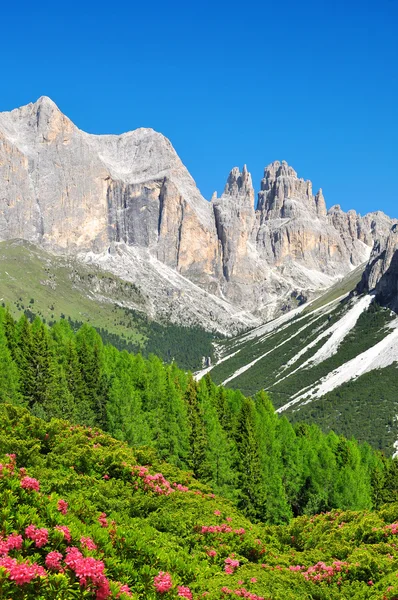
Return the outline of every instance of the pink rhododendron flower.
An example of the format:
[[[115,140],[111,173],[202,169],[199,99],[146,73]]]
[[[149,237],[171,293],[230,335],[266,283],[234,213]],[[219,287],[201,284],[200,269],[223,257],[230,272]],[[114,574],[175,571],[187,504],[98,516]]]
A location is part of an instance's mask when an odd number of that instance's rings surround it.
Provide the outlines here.
[[[165,593],[169,591],[172,587],[172,581],[171,576],[170,574],[166,572],[160,571],[158,575],[154,577],[154,585],[157,592],[161,593]]]
[[[30,582],[35,578],[39,576],[45,577],[47,575],[43,567],[36,564],[19,563],[14,559],[7,557],[0,559],[0,567],[4,567],[6,569],[9,579],[15,582],[16,585],[20,586]]]
[[[66,515],[68,511],[68,504],[65,500],[61,499],[60,499],[57,504],[57,510],[60,512],[64,515]]]
[[[56,526],[55,529],[62,532],[67,543],[70,543],[71,541],[71,534],[69,528],[66,526]]]
[[[96,550],[97,548],[96,544],[93,541],[90,537],[81,537],[80,542],[82,546],[83,547],[89,550]]]
[[[25,530],[25,534],[27,538],[34,540],[36,547],[40,548],[48,543],[48,530],[45,528],[37,528],[33,525],[29,525]]]
[[[27,489],[33,489],[31,490],[39,491],[40,487],[40,484],[38,480],[34,478],[27,476],[26,476],[21,480],[20,484],[22,488]]]
[[[83,557],[82,553],[75,547],[70,547],[66,549],[65,564],[73,571],[83,587],[87,587],[90,582],[94,585],[96,592],[96,600],[104,600],[110,596],[111,594],[109,583],[104,574],[104,563],[101,561],[91,557]]]
[[[16,550],[21,550],[23,542],[23,540],[22,536],[15,533],[12,533],[7,539],[7,541],[8,549],[11,550],[15,549]]]
[[[117,598],[119,598],[122,593],[127,595],[131,597],[132,595],[130,589],[128,585],[124,584],[125,585],[121,585],[120,588],[118,595],[117,593]]]
[[[62,569],[60,562],[61,561],[63,557],[61,553],[56,551],[52,551],[47,554],[45,561],[46,567],[52,570],[59,571]]]
[[[224,571],[228,574],[233,574],[240,564],[239,560],[236,560],[230,557],[229,557],[224,560],[225,564]]]
[[[221,515],[221,511],[219,510],[215,510],[214,513],[214,515],[219,516]]]
[[[108,522],[106,517],[107,517],[106,513],[103,512],[98,519],[98,521],[102,527],[107,528],[108,526]]]
[[[192,600],[193,597],[190,588],[185,586],[178,586],[178,596],[181,597],[185,598],[189,600]]]

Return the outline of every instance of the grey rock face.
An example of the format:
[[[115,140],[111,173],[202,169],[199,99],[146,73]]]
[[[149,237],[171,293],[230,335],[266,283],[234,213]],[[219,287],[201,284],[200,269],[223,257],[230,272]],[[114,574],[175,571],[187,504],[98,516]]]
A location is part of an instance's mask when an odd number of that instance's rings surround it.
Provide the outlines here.
[[[265,168],[258,199],[258,209],[261,215],[261,224],[265,221],[281,218],[290,218],[298,216],[303,213],[316,215],[322,217],[326,216],[326,206],[321,189],[314,197],[312,190],[312,183],[298,178],[296,171],[285,162],[276,161]]]
[[[0,113],[0,239],[23,238],[57,253],[69,253],[94,262],[121,275],[116,256],[127,275],[152,298],[154,315],[178,314],[170,308],[176,289],[180,289],[178,320],[184,309],[191,315],[193,297],[205,326],[213,328],[218,315],[223,322],[223,332],[227,329],[226,321],[230,320],[230,331],[276,315],[280,310],[294,304],[293,297],[312,296],[367,259],[375,239],[385,239],[394,222],[381,212],[362,217],[353,211],[345,213],[335,206],[328,213],[321,189],[314,196],[311,182],[300,179],[287,162],[274,162],[265,169],[256,210],[253,185],[246,167],[241,171],[236,167],[230,172],[222,197],[206,201],[170,143],[164,136],[150,129],[140,129],[121,135],[91,135],[80,130],[47,97],[8,113]],[[177,274],[167,293],[167,280],[173,280],[172,273]],[[155,290],[156,285],[165,291],[161,296]],[[209,320],[204,318],[206,311],[213,314]],[[193,294],[191,285],[197,286],[198,294]]]
[[[368,292],[374,292],[378,301],[382,304],[390,307],[394,310],[398,311],[398,226],[396,223],[391,229],[387,238],[383,238],[375,242],[370,258],[362,279],[358,287],[359,293]]]

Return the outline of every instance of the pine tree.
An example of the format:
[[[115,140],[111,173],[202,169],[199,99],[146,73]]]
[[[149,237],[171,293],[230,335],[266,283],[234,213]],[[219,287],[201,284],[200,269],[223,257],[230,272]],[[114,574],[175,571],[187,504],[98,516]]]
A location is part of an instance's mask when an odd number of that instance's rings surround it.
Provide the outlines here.
[[[18,368],[20,384],[20,389],[23,399],[29,408],[33,407],[35,401],[36,375],[34,350],[31,326],[26,316],[22,315],[17,325],[16,332],[16,337],[17,345],[15,349],[16,359],[16,363]]]
[[[83,325],[79,330],[76,336],[76,341],[80,372],[82,377],[84,392],[85,406],[88,410],[88,414],[94,414],[95,418],[95,425],[106,428],[106,407],[107,395],[109,391],[109,381],[104,372],[103,357],[103,346],[101,338],[93,328],[87,325]]]
[[[142,410],[140,395],[139,391],[134,388],[134,359],[125,351],[119,353],[113,347],[105,348],[105,353],[107,360],[107,369],[111,368],[110,386],[106,408],[107,412],[107,428],[111,435],[119,439],[127,441],[130,445],[135,446],[145,445],[151,442],[149,427]]]
[[[191,375],[185,394],[189,427],[189,465],[193,472],[196,478],[206,481],[210,478],[210,466],[208,462],[207,455],[208,441],[206,437],[206,433],[202,415],[199,405],[197,395],[197,384]]]
[[[19,376],[17,367],[12,358],[12,353],[10,349],[10,345],[6,333],[7,328],[6,321],[6,313],[2,310],[0,313],[0,402],[5,402],[13,404],[22,404],[22,398],[19,391]]]
[[[68,389],[65,375],[61,366],[57,361],[51,339],[47,328],[37,317],[33,323],[31,328],[32,338],[32,348],[34,360],[34,368],[35,372],[34,385],[32,391],[32,410],[36,415],[48,420],[52,418],[63,418],[75,422],[76,418],[76,413],[74,399]]]
[[[234,490],[236,482],[236,478],[233,469],[233,464],[235,453],[235,447],[232,438],[228,439],[228,434],[221,426],[216,406],[217,404],[217,388],[211,381],[209,376],[199,382],[198,389],[198,401],[203,421],[207,441],[206,456],[210,471],[210,475],[209,482],[217,492],[231,498],[235,495]]]
[[[242,407],[238,416],[235,436],[238,453],[238,461],[237,465],[238,477],[238,492],[239,496],[238,505],[241,510],[251,519],[263,519],[265,515],[266,491],[264,488],[258,444],[256,438],[256,429],[255,406],[252,399],[248,398],[242,402]]]
[[[2,310],[2,319],[3,328],[10,354],[13,361],[17,360],[18,345],[17,336],[17,331],[16,324],[8,308],[6,310]]]
[[[277,434],[278,426],[278,417],[267,394],[263,390],[255,395],[256,421],[256,437],[259,450],[263,483],[266,490],[266,518],[269,522],[280,523],[289,521],[292,516],[291,510],[287,500],[285,490],[282,481],[282,464],[280,439]]]
[[[66,348],[65,365],[65,376],[68,389],[74,400],[76,411],[76,419],[79,424],[89,426],[93,426],[95,423],[95,415],[85,391],[85,386],[81,372],[79,359],[74,340],[70,339],[67,344]]]

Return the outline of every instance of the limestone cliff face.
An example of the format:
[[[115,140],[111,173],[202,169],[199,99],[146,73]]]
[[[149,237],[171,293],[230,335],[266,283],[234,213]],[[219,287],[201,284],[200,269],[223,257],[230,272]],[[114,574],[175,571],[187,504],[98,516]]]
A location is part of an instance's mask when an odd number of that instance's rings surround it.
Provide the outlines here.
[[[314,197],[312,190],[312,182],[298,178],[296,171],[285,162],[276,161],[264,169],[264,177],[261,182],[261,189],[258,196],[258,209],[261,215],[260,224],[262,224],[266,221],[283,218],[292,218],[304,215],[315,215],[322,218],[326,216],[326,206],[321,189]]]
[[[246,167],[241,171],[236,167],[230,173],[223,194],[208,202],[201,195],[193,179],[166,138],[152,129],[140,129],[121,135],[92,135],[79,130],[50,99],[43,97],[36,102],[7,113],[0,113],[0,239],[23,238],[58,253],[69,253],[94,261],[121,274],[115,256],[134,282],[140,284],[153,273],[153,285],[159,285],[160,277],[174,302],[177,293],[181,311],[193,301],[183,290],[183,277],[210,294],[208,310],[214,323],[222,302],[227,303],[222,310],[231,312],[231,321],[251,323],[254,313],[262,318],[274,316],[281,308],[288,309],[294,296],[308,296],[329,285],[357,265],[367,260],[375,239],[386,239],[393,221],[381,212],[362,217],[353,211],[345,213],[337,206],[327,212],[322,190],[314,194],[311,182],[298,178],[297,173],[285,162],[274,162],[265,169],[256,209],[253,185]],[[151,283],[145,282],[146,295],[151,296]],[[158,304],[160,295],[152,294]],[[242,321],[243,312],[249,313]]]
[[[211,201],[213,207],[217,233],[221,248],[223,275],[227,283],[235,279],[239,281],[243,275],[245,279],[253,277],[253,267],[251,259],[251,251],[253,247],[253,236],[256,220],[254,206],[254,191],[250,175],[245,165],[241,173],[237,167],[231,171],[221,198],[213,197]]]
[[[396,223],[391,229],[388,236],[375,242],[370,258],[358,288],[358,292],[374,292],[378,301],[383,304],[390,307],[395,310],[398,310],[398,226]]]

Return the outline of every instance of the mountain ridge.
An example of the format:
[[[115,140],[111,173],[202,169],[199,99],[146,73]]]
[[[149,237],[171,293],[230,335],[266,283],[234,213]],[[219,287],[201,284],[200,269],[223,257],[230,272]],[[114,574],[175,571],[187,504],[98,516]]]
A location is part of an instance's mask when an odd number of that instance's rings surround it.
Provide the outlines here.
[[[151,129],[143,128],[120,135],[95,135],[82,132],[46,97],[8,113],[0,113],[0,236],[2,240],[23,238],[55,253],[69,253],[84,261],[90,261],[121,276],[119,265],[123,265],[127,280],[137,285],[145,281],[145,290],[161,313],[169,311],[178,323],[190,303],[181,276],[202,290],[195,299],[201,313],[213,313],[212,324],[205,317],[203,326],[212,328],[220,316],[220,301],[228,307],[231,333],[281,314],[330,286],[368,258],[375,239],[385,239],[394,220],[381,213],[371,213],[365,217],[333,207],[327,212],[322,190],[313,196],[311,182],[299,179],[296,172],[284,162],[277,161],[266,167],[256,209],[254,205],[254,189],[247,169],[232,168],[222,197],[205,200],[168,139]],[[176,293],[180,296],[180,307],[175,312],[171,300]],[[159,298],[155,289],[159,282],[166,292]]]

